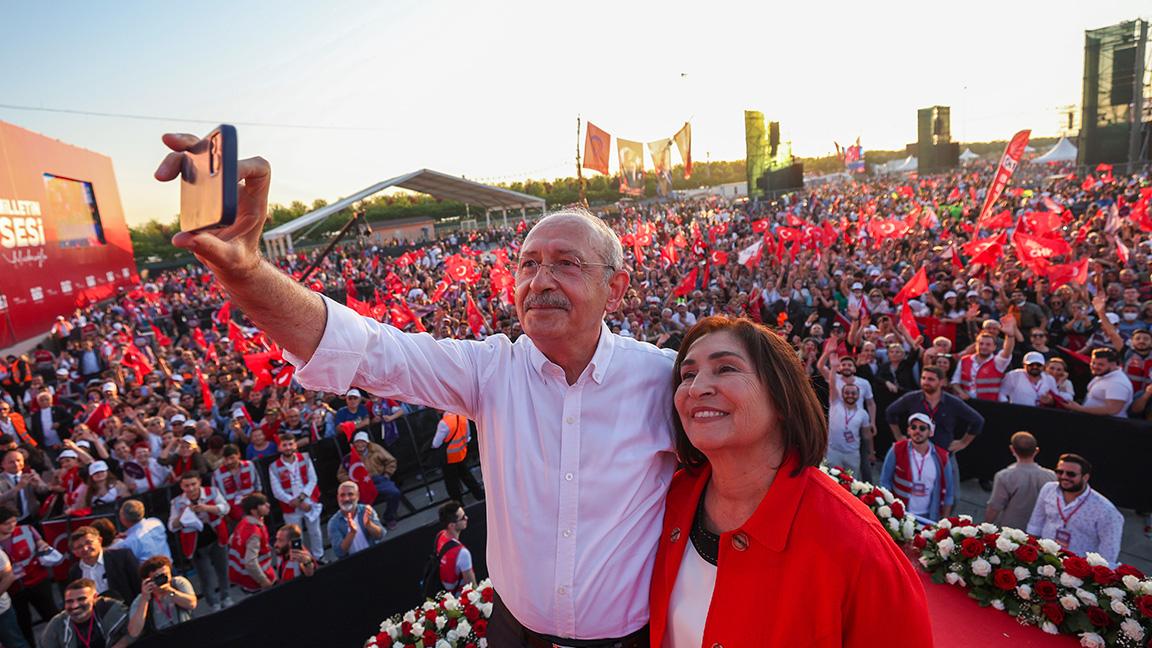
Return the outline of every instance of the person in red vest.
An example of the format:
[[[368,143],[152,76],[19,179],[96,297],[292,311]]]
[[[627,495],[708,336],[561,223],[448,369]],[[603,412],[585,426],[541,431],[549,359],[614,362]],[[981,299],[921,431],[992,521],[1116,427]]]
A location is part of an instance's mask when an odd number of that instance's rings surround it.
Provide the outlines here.
[[[248,593],[270,588],[276,583],[276,575],[272,563],[272,552],[269,542],[269,535],[264,520],[271,510],[268,498],[262,493],[257,492],[244,497],[239,506],[244,510],[244,516],[234,531],[229,542],[228,561],[228,581]]]
[[[952,380],[953,385],[962,399],[997,400],[1002,380],[1011,362],[1016,339],[1016,325],[1013,317],[1008,316],[1003,319],[1004,345],[1000,352],[996,354],[997,340],[994,335],[986,331],[977,336],[975,353],[965,355],[961,357]]]
[[[439,560],[439,576],[443,590],[457,594],[467,585],[475,587],[477,582],[470,552],[460,539],[462,531],[467,528],[468,518],[462,506],[458,501],[450,500],[438,508],[438,516],[442,530],[437,534],[435,550]]]
[[[297,444],[295,438],[289,435],[285,435],[279,439],[277,446],[280,455],[269,467],[269,478],[274,497],[278,500],[286,523],[297,524],[303,529],[307,521],[306,545],[313,554],[322,554],[323,548],[320,521],[322,506],[319,493],[317,473],[309,456],[297,452]]]
[[[908,420],[906,438],[896,442],[887,453],[881,473],[881,484],[906,504],[909,513],[935,521],[950,514],[954,503],[956,484],[953,472],[950,468],[948,451],[934,444],[931,440],[935,430],[935,425],[931,417],[922,413],[913,413]]]
[[[9,589],[19,628],[29,645],[35,645],[30,609],[34,608],[41,619],[49,619],[59,612],[53,596],[53,589],[49,571],[40,561],[40,555],[52,552],[52,547],[44,540],[32,525],[18,525],[16,512],[4,505],[0,510],[0,548],[10,557],[14,576],[16,581]]]
[[[200,579],[202,592],[214,610],[220,610],[233,604],[228,591],[228,560],[224,547],[229,546],[229,534],[226,522],[229,506],[220,493],[209,486],[202,486],[202,479],[198,472],[190,470],[180,476],[179,483],[182,493],[172,500],[168,524],[169,531],[178,534],[181,548],[186,558],[193,561]]]
[[[307,577],[314,574],[316,566],[316,560],[303,544],[302,538],[303,534],[299,526],[292,524],[282,525],[277,531],[273,547],[273,564],[276,575],[276,582],[281,583],[286,582],[301,576]]]
[[[223,458],[221,466],[213,473],[213,482],[218,491],[230,505],[229,516],[233,521],[239,522],[245,514],[240,504],[244,497],[251,494],[262,490],[259,472],[251,461],[242,460],[239,448],[233,444],[229,444],[223,447],[222,454]]]
[[[450,500],[459,502],[463,500],[462,482],[478,501],[482,501],[486,498],[483,488],[473,476],[467,463],[468,444],[470,440],[470,430],[469,421],[464,417],[454,413],[445,412],[438,426],[437,431],[432,443],[432,448],[438,448],[447,443],[446,462],[444,469],[444,479]]]

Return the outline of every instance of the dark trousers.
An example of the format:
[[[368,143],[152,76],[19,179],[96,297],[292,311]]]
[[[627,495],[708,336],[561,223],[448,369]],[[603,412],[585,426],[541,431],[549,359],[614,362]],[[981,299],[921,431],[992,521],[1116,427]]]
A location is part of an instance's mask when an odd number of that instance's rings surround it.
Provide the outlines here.
[[[649,630],[648,625],[624,639],[614,642],[604,642],[581,640],[561,640],[554,642],[533,633],[517,621],[504,604],[497,593],[494,598],[493,611],[488,623],[486,636],[489,646],[504,648],[542,648],[549,647],[553,644],[577,648],[585,646],[612,648],[647,648],[649,644]]]
[[[402,495],[402,493],[390,477],[383,475],[378,475],[371,478],[377,490],[378,498],[382,498],[385,502],[385,508],[383,518],[384,523],[394,522],[397,518],[397,513]]]
[[[194,554],[193,559],[201,587],[201,595],[211,604],[221,603],[223,597],[228,596],[229,581],[227,574],[228,565],[227,550],[213,540],[209,545],[197,549]]]
[[[479,502],[485,499],[484,489],[473,476],[469,467],[466,462],[446,464],[443,471],[445,484],[449,494],[449,498],[462,503],[463,493],[461,486],[462,482]]]
[[[34,607],[42,622],[46,623],[59,612],[54,600],[51,579],[46,579],[30,587],[22,587],[16,592],[11,594],[12,605],[19,630],[30,645],[36,644],[32,626],[31,609]]]

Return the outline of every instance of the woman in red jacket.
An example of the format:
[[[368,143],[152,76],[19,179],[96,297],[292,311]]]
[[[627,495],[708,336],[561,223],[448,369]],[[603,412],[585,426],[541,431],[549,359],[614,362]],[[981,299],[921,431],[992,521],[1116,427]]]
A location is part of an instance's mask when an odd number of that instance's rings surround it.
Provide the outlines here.
[[[687,467],[675,475],[671,487],[651,585],[651,646],[667,648],[736,647],[932,646],[932,639],[924,591],[911,565],[868,508],[817,469],[827,445],[826,417],[792,349],[781,337],[748,320],[708,317],[687,332],[676,360],[674,380],[678,454]]]

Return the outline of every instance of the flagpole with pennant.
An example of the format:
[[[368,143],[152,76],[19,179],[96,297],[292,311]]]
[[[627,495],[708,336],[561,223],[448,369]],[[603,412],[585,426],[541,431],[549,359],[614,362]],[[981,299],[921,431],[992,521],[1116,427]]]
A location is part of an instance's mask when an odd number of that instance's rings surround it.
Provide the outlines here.
[[[581,119],[578,114],[577,121],[576,161],[579,190],[579,200],[582,205],[587,206],[585,179],[582,173],[582,165],[580,144],[581,132]]]

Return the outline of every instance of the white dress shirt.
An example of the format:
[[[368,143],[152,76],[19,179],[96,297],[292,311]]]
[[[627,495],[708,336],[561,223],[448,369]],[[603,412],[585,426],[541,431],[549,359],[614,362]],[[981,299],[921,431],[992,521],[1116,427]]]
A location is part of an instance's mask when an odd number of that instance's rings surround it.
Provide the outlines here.
[[[671,379],[674,352],[612,334],[604,324],[592,361],[573,385],[567,384],[563,370],[544,356],[524,334],[514,344],[504,335],[493,335],[481,342],[434,338],[427,334],[408,334],[366,318],[326,298],[328,317],[322,341],[307,365],[289,353],[285,357],[298,367],[295,379],[307,389],[344,393],[352,384],[378,395],[458,413],[477,422],[482,466],[487,493],[488,565],[493,583],[517,621],[537,632],[578,640],[626,636],[648,623],[648,589],[664,508],[664,498],[675,468]]]
[[[1114,567],[1118,561],[1124,522],[1123,516],[1109,500],[1088,486],[1071,502],[1065,502],[1058,482],[1049,482],[1041,488],[1026,532],[1038,537],[1052,539],[1067,545],[1067,549],[1082,556],[1089,551],[1099,553]]]
[[[1054,378],[1046,373],[1041,373],[1036,383],[1031,381],[1026,369],[1021,368],[1009,371],[1002,380],[999,395],[999,401],[1028,406],[1037,406],[1040,398],[1047,394],[1060,394]]]
[[[109,587],[106,577],[103,552],[101,552],[95,564],[90,566],[83,561],[79,561],[79,565],[82,577],[91,580],[95,583],[97,593],[100,594],[107,592]]]
[[[41,409],[38,413],[40,417],[44,440],[44,444],[49,447],[55,447],[63,444],[54,426],[52,407],[47,407]]]

